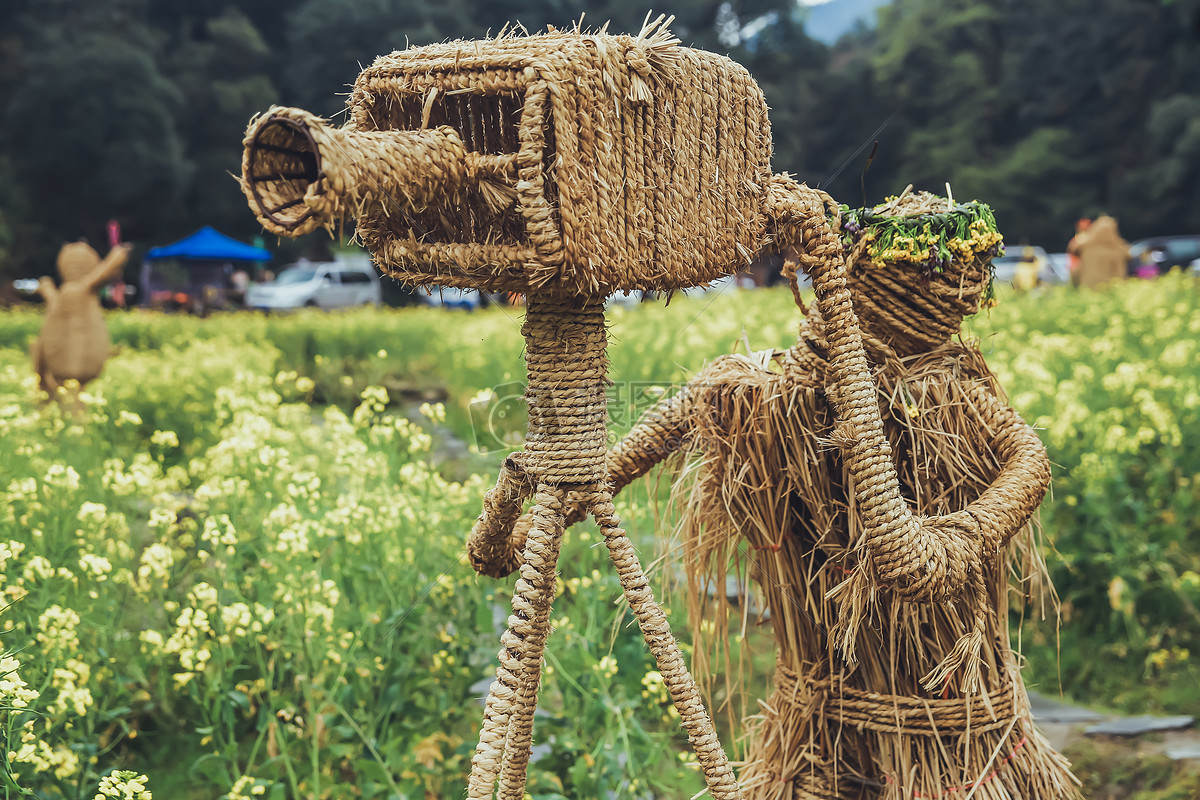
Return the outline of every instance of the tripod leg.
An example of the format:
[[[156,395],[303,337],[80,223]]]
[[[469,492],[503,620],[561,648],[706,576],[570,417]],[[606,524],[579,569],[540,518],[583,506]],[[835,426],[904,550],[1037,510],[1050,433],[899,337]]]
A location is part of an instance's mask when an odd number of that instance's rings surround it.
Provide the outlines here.
[[[514,601],[514,612],[524,616],[531,631],[522,660],[523,670],[517,692],[517,704],[510,717],[499,786],[499,800],[520,800],[524,797],[532,740],[531,734],[540,683],[545,643],[550,631],[550,616],[558,571],[557,567],[565,524],[566,498],[568,494],[564,487],[543,487],[538,499],[539,513],[535,512],[534,529],[545,527],[552,528],[552,536],[544,543],[539,540],[525,547],[525,565],[521,569],[521,576],[538,587],[540,593],[535,604],[519,610]],[[515,616],[510,619],[510,628],[518,620]]]
[[[536,505],[532,513],[535,521],[526,542],[524,561],[514,588],[513,611],[503,636],[496,676],[486,701],[483,721],[468,787],[468,800],[481,800],[492,797],[497,776],[501,779],[501,799],[520,798],[524,795],[525,771],[529,757],[533,711],[540,679],[543,652],[549,629],[549,621],[564,523],[562,512],[566,489],[542,484],[536,496]]]
[[[695,684],[689,673],[678,645],[671,633],[666,615],[657,603],[633,546],[620,524],[613,505],[611,491],[599,489],[592,495],[590,507],[600,528],[619,576],[626,597],[667,686],[686,732],[701,766],[710,792],[714,800],[740,800],[742,793]]]

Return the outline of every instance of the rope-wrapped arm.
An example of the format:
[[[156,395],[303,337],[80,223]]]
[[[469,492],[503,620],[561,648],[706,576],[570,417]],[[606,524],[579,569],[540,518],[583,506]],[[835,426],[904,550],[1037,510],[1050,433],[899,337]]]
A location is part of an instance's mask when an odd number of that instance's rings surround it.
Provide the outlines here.
[[[956,598],[982,567],[982,559],[1002,547],[1030,516],[1044,495],[1049,474],[1044,452],[1031,431],[993,398],[989,401],[977,394],[984,416],[1001,425],[996,447],[1006,465],[995,485],[965,510],[933,517],[914,515],[902,496],[891,447],[885,435],[876,392],[864,347],[863,336],[846,279],[846,256],[836,232],[837,206],[826,194],[777,175],[770,187],[767,206],[769,225],[779,247],[795,246],[801,267],[811,276],[829,345],[826,393],[839,418],[833,435],[853,480],[856,503],[865,528],[867,552],[875,583],[886,584],[902,596],[918,601],[939,602]]]
[[[101,263],[87,276],[86,283],[88,290],[94,292],[104,285],[119,277],[127,261],[131,246],[127,244],[119,244],[112,248]]]
[[[48,307],[58,300],[59,291],[53,280],[47,276],[42,276],[38,282],[36,293],[40,294]]]
[[[992,393],[982,386],[975,386],[971,392],[971,399],[990,432],[991,445],[1003,466],[993,483],[965,509],[977,522],[980,532],[984,559],[992,557],[1004,549],[1018,531],[1030,520],[1049,488],[1051,476],[1049,459],[1044,446],[1037,435],[1014,410],[1000,402]]]

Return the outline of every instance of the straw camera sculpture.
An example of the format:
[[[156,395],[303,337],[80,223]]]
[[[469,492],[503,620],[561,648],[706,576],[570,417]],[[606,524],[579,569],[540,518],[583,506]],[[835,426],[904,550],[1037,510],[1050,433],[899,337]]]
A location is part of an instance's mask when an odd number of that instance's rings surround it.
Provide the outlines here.
[[[57,288],[49,277],[39,280],[38,291],[43,297],[46,305],[45,317],[39,338],[32,345],[32,360],[42,388],[52,396],[65,381],[73,381],[82,387],[100,374],[109,354],[110,341],[98,294],[100,288],[120,275],[128,257],[129,248],[126,244],[114,247],[103,261],[91,246],[82,241],[64,245],[58,254],[57,267],[63,284]]]
[[[890,764],[911,761],[877,751],[936,739],[912,698],[941,697],[942,682],[962,689],[934,721],[955,720],[947,736],[990,731],[998,762],[1047,758],[1033,743],[1012,757],[1004,728],[1029,719],[995,603],[1005,592],[995,578],[1009,538],[1025,523],[1045,490],[1045,457],[1026,427],[996,400],[981,359],[949,349],[934,362],[962,364],[953,386],[922,398],[933,409],[944,398],[984,449],[956,467],[971,473],[952,492],[924,495],[924,483],[941,475],[896,470],[894,425],[885,425],[865,346],[886,333],[860,331],[851,298],[859,289],[847,274],[841,210],[826,195],[773,172],[766,101],[746,70],[726,58],[681,46],[660,17],[635,37],[580,30],[423,46],[381,57],[359,76],[349,100],[349,122],[338,129],[302,110],[274,108],[251,121],[244,143],[242,188],[265,229],[297,236],[353,218],[356,233],[385,273],[409,283],[525,293],[529,423],[524,449],[506,459],[467,543],[472,566],[486,576],[519,575],[469,779],[469,798],[521,799],[564,526],[590,514],[599,526],[632,610],[659,667],[714,798],[856,796]],[[776,575],[827,618],[776,631],[782,647],[775,708],[783,717],[760,725],[755,762],[740,788],[675,640],[613,507],[612,494],[669,453],[712,438],[692,539],[695,563],[719,566],[738,534],[778,544],[779,570],[758,575],[773,602],[767,579]],[[607,451],[605,298],[618,290],[678,291],[738,272],[760,253],[793,251],[814,282],[818,298],[803,339],[783,373],[747,374],[718,361],[718,381],[681,392],[612,452]],[[875,606],[889,609],[903,648],[899,683],[871,685],[862,645],[858,671],[833,666],[874,628],[859,623]],[[772,455],[762,498],[732,471],[747,448]],[[956,760],[914,744],[929,768],[960,774]],[[864,722],[840,720],[837,706],[868,694]],[[1023,472],[980,496],[986,477],[1006,470],[1015,458]],[[754,532],[739,521],[738,502],[776,504],[749,516]],[[933,659],[938,668],[924,682],[911,671]],[[903,499],[917,484],[917,513]],[[902,705],[870,692],[891,688]],[[836,587],[834,564],[850,576]],[[836,642],[825,629],[842,618]],[[915,785],[906,772],[891,787]],[[944,779],[921,775],[921,787]]]

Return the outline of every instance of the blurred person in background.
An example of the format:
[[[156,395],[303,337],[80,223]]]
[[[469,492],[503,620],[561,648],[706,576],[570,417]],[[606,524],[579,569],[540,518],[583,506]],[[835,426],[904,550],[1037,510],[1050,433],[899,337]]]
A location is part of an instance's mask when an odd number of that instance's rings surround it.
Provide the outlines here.
[[[1075,282],[1074,276],[1077,269],[1079,260],[1072,250],[1082,234],[1086,232],[1091,224],[1091,218],[1080,218],[1075,225],[1075,234],[1069,242],[1067,246],[1068,258],[1068,270],[1073,282]]]
[[[1078,264],[1072,278],[1074,285],[1083,288],[1094,288],[1124,279],[1127,275],[1129,256],[1129,245],[1119,234],[1116,220],[1110,216],[1101,216],[1092,223],[1085,232],[1078,234],[1068,246],[1068,252],[1078,257]]]
[[[232,287],[229,293],[229,298],[234,305],[240,307],[244,307],[245,303],[245,296],[250,284],[250,277],[248,272],[244,269],[238,269],[232,273],[231,279]]]
[[[1045,257],[1040,255],[1034,247],[1026,245],[1022,250],[1021,260],[1017,264],[1013,280],[1014,288],[1019,292],[1025,292],[1033,290],[1039,285],[1041,273],[1046,261]]]
[[[1136,277],[1144,279],[1152,279],[1157,277],[1163,272],[1162,265],[1166,258],[1165,247],[1151,247],[1143,251],[1139,257],[1135,270]]]

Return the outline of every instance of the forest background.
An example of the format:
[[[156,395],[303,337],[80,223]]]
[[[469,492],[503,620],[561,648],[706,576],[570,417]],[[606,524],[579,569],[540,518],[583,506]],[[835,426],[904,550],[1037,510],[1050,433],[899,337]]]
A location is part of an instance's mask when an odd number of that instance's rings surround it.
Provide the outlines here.
[[[892,0],[831,45],[810,38],[804,25],[814,11],[792,0],[676,0],[654,8],[677,16],[672,29],[686,44],[727,54],[750,69],[772,105],[776,170],[786,170],[851,205],[875,201],[908,185],[940,191],[950,181],[956,197],[982,199],[993,205],[1009,244],[1027,242],[1061,252],[1079,217],[1113,213],[1127,238],[1200,231],[1200,0]],[[518,19],[530,30],[570,26],[586,12],[583,24],[637,33],[648,5],[624,0],[305,0],[5,0],[0,40],[0,278],[49,273],[60,243],[82,237],[103,243],[106,220],[119,220],[126,238],[144,247],[167,243],[206,223],[247,241],[260,233],[231,175],[239,173],[242,134],[249,117],[275,103],[295,105],[335,118],[358,71],[380,53],[450,38],[483,37]],[[285,259],[307,245],[270,242]]]

